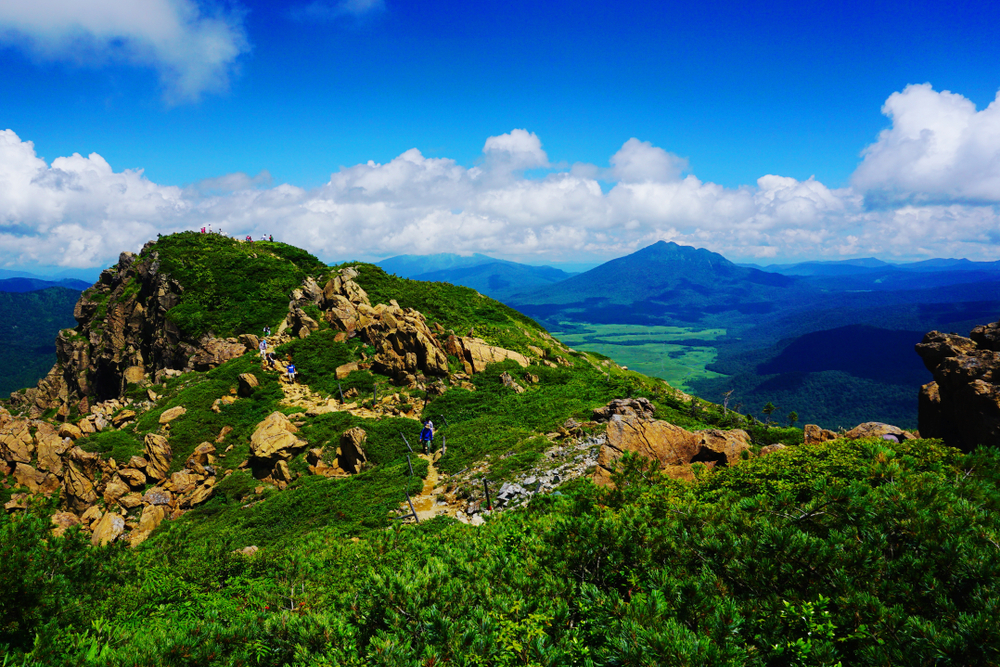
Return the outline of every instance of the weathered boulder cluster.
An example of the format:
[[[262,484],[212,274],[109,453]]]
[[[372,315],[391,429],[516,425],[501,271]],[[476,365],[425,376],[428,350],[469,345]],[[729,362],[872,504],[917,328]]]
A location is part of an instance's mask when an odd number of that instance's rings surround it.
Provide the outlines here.
[[[26,508],[31,495],[51,496],[55,491],[60,491],[60,510],[52,518],[55,533],[60,534],[72,524],[91,531],[93,544],[103,544],[116,539],[128,539],[132,545],[142,542],[164,518],[174,518],[211,497],[216,479],[214,445],[206,442],[197,447],[180,470],[172,472],[173,457],[167,436],[151,433],[145,437],[143,454],[121,462],[82,449],[74,442],[89,429],[101,424],[101,415],[108,407],[100,404],[93,407],[95,414],[58,427],[43,420],[14,417],[6,410],[0,409],[0,472],[5,476],[12,474],[18,485],[27,488],[27,493],[14,494],[5,507],[8,512]],[[132,410],[119,410],[111,422],[101,428],[114,428],[114,420],[122,416],[126,420],[136,417]],[[166,415],[165,423],[180,414]]]
[[[969,451],[979,445],[1000,445],[1000,321],[974,328],[968,338],[955,334],[932,331],[916,346],[916,350],[935,379],[921,388],[919,396],[919,430],[922,437],[941,438],[949,445]]]
[[[448,355],[453,355],[462,363],[466,374],[482,372],[488,364],[511,359],[526,368],[530,362],[520,353],[486,344],[483,340],[470,336],[463,337],[446,333],[438,324],[433,331],[423,314],[413,308],[402,308],[394,299],[388,304],[372,305],[366,292],[354,279],[359,275],[356,269],[347,267],[334,274],[322,288],[311,278],[307,278],[301,287],[293,292],[288,315],[278,330],[279,334],[289,331],[302,338],[319,329],[320,324],[306,313],[307,306],[316,306],[322,313],[323,319],[342,334],[341,341],[356,335],[376,350],[369,366],[373,371],[391,377],[400,384],[414,385],[420,378],[449,376]],[[338,377],[362,367],[356,361],[338,369]]]

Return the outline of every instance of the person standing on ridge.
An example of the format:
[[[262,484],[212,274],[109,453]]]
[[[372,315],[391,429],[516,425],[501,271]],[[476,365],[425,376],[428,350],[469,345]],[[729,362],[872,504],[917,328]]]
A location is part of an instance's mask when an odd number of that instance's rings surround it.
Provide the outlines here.
[[[420,433],[420,442],[423,446],[423,450],[425,454],[430,454],[433,450],[433,437],[434,433],[432,421],[428,419],[424,422],[424,426]]]

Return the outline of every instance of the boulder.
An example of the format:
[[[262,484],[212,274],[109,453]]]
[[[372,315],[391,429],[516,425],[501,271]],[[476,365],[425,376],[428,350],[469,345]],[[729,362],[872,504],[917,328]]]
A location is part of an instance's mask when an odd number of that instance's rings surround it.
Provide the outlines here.
[[[489,364],[512,360],[519,364],[523,369],[529,365],[529,360],[520,353],[499,347],[491,346],[481,339],[469,336],[467,337],[449,336],[445,345],[446,351],[461,360],[468,374],[483,372]]]
[[[739,461],[743,452],[750,450],[750,440],[748,434],[741,430],[725,431],[713,429],[695,432],[691,432],[668,422],[643,420],[632,414],[615,414],[608,422],[605,444],[600,448],[594,480],[601,485],[609,485],[611,481],[611,472],[617,460],[627,451],[657,461],[661,470],[671,477],[679,479],[694,479],[691,463],[700,462],[709,466],[727,466]]]
[[[212,495],[214,488],[215,478],[209,478],[203,485],[199,486],[187,496],[180,501],[180,506],[186,508],[193,507],[207,500]],[[279,464],[286,465],[284,461],[280,461]]]
[[[16,493],[11,495],[11,499],[4,504],[4,509],[9,512],[27,509],[29,501],[31,497],[30,494],[24,493]]]
[[[70,447],[71,441],[62,439],[56,434],[41,436],[41,428],[35,437],[38,442],[36,447],[38,468],[52,473],[56,475],[61,475],[63,471],[63,464],[62,455],[66,453]]]
[[[125,520],[123,516],[108,511],[93,527],[93,534],[91,540],[92,546],[103,546],[114,540],[118,539],[124,532],[125,528]]]
[[[125,382],[129,384],[137,384],[142,383],[145,378],[145,370],[143,366],[131,366],[126,368],[123,374]]]
[[[889,439],[899,443],[905,440],[915,439],[916,436],[895,426],[877,422],[868,422],[857,426],[846,433],[844,437],[848,439],[873,438]]]
[[[82,432],[76,425],[69,423],[63,423],[59,429],[58,436],[62,438],[71,438],[72,440],[76,440],[82,437]]]
[[[116,476],[104,486],[103,496],[106,506],[110,506],[116,503],[123,496],[130,492],[129,486]]]
[[[147,461],[146,474],[148,478],[159,481],[165,479],[172,461],[172,451],[166,437],[150,433],[145,436],[144,443],[144,457]]]
[[[116,428],[120,428],[127,423],[135,420],[136,416],[135,410],[125,409],[114,415],[111,420],[111,424]],[[96,420],[95,422],[95,428],[96,426]]]
[[[66,494],[66,502],[71,509],[84,510],[93,504],[98,499],[92,480],[79,470],[74,463],[70,462],[65,466],[63,481]]]
[[[178,418],[186,413],[186,409],[182,406],[176,406],[166,410],[159,416],[159,422],[161,425],[169,423]]]
[[[831,430],[823,429],[819,426],[814,424],[807,424],[804,428],[804,444],[813,444],[833,440],[839,437],[837,433]]]
[[[1000,441],[1000,336],[1000,321],[974,328],[969,338],[935,331],[927,334],[915,348],[935,380],[921,388],[918,401],[918,424],[921,437],[942,438],[946,444],[968,451],[979,445],[997,445]]]
[[[345,379],[352,372],[359,370],[360,366],[357,362],[351,362],[337,367],[335,371],[336,379],[341,380]]]
[[[162,505],[169,506],[173,504],[173,497],[170,492],[160,487],[155,487],[147,491],[142,498],[143,503],[150,505]]]
[[[170,475],[169,479],[163,485],[163,489],[172,492],[176,497],[194,489],[200,480],[195,474],[187,471],[179,471]]]
[[[137,529],[140,531],[154,531],[167,516],[167,512],[162,505],[149,505],[143,508]]]
[[[145,474],[136,468],[124,468],[117,471],[120,478],[125,484],[134,489],[141,488],[148,482]]]
[[[505,387],[512,389],[515,393],[520,394],[525,392],[525,388],[516,382],[512,376],[508,372],[503,372],[500,376],[500,380]]]
[[[779,443],[767,445],[762,447],[759,453],[760,456],[764,456],[778,452],[787,449],[786,445]]]
[[[126,509],[132,509],[142,504],[142,497],[139,493],[131,492],[119,498],[118,503],[120,506]]]
[[[250,440],[250,453],[252,458],[263,460],[291,459],[295,453],[308,445],[306,441],[299,438],[294,435],[298,430],[283,413],[275,411],[264,420],[258,424]]]
[[[367,438],[367,434],[361,427],[355,427],[342,434],[337,452],[337,465],[344,471],[350,474],[357,474],[368,461],[364,448]]]
[[[63,535],[67,529],[73,526],[80,525],[80,519],[74,514],[70,512],[56,512],[51,518],[51,522],[53,526],[52,532],[53,536],[58,537]]]
[[[243,355],[246,350],[245,345],[236,339],[223,339],[211,337],[206,337],[198,341],[198,347],[188,360],[186,370],[205,371],[210,370],[230,360]]]
[[[14,471],[14,475],[19,485],[27,487],[31,494],[41,494],[48,496],[61,487],[58,477],[51,473],[39,471],[27,464],[18,462],[15,466]]]
[[[34,447],[28,420],[13,419],[0,429],[0,455],[5,460],[11,463],[21,462],[30,463]]]
[[[98,506],[94,505],[87,508],[80,516],[81,523],[87,525],[88,527],[97,522],[104,514]]]
[[[214,455],[217,451],[214,445],[208,442],[203,442],[197,446],[192,454],[187,460],[186,465],[188,467],[195,465],[203,466],[214,465],[216,458]]]
[[[594,409],[592,417],[594,421],[601,422],[606,422],[611,419],[614,415],[633,416],[641,419],[652,419],[655,411],[655,407],[647,398],[629,398],[625,399],[614,399],[604,406]]]
[[[238,376],[238,395],[242,397],[247,397],[251,395],[255,389],[259,388],[259,379],[252,373],[243,373]]]

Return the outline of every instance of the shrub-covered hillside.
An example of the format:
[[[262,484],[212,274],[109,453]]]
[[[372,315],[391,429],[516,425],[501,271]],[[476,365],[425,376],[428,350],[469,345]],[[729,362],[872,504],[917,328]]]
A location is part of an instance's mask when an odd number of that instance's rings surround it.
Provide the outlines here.
[[[803,430],[777,427],[680,393],[663,382],[622,368],[600,355],[571,350],[524,316],[467,288],[401,279],[365,263],[328,268],[295,248],[271,243],[246,244],[207,234],[179,234],[148,245],[138,263],[159,252],[159,286],[170,282],[168,320],[194,333],[258,334],[269,324],[274,360],[262,360],[255,335],[224,341],[230,356],[181,370],[132,365],[116,398],[40,409],[38,403],[4,402],[0,421],[0,553],[0,666],[200,666],[469,665],[1000,665],[998,614],[1000,458],[991,450],[965,454],[930,440],[839,440],[803,445]],[[607,488],[593,483],[594,473],[612,465],[611,440],[623,422],[640,434],[685,433],[668,446],[733,447],[729,455],[694,458],[682,465],[623,455]],[[143,268],[126,256],[110,294],[123,301]],[[426,418],[436,423],[435,451],[424,454],[416,439]],[[138,325],[130,330],[137,348],[157,332]],[[123,317],[109,304],[108,330],[138,316]],[[609,423],[611,404],[632,412]]]
[[[601,491],[584,482],[535,500],[522,511],[501,513],[479,528],[443,521],[368,531],[352,542],[331,525],[267,545],[254,556],[241,556],[245,525],[220,525],[210,532],[193,520],[172,522],[162,534],[133,550],[117,545],[94,550],[74,531],[51,539],[45,520],[32,513],[0,519],[0,567],[8,584],[0,594],[0,638],[14,664],[41,665],[853,665],[992,665],[1000,661],[1000,631],[997,626],[998,458],[993,451],[964,455],[924,440],[906,444],[837,441],[802,447],[714,473],[699,485],[659,479],[636,460],[627,461],[616,492]],[[311,495],[256,530],[274,534],[308,514],[318,500]]]

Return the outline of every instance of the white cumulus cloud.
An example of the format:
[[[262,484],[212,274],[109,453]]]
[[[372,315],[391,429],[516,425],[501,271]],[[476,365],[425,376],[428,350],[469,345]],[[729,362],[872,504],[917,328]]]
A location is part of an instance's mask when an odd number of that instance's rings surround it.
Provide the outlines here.
[[[238,56],[249,48],[241,16],[215,8],[204,8],[192,0],[17,0],[4,0],[0,5],[0,42],[22,47],[41,58],[86,63],[122,61],[155,68],[159,73],[168,101],[177,102],[196,100],[204,93],[225,88]]]
[[[48,163],[36,155],[33,145],[9,130],[0,133],[0,265],[58,264],[68,267],[91,267],[113,262],[121,250],[135,250],[157,234],[210,225],[235,236],[273,234],[278,239],[301,246],[327,260],[372,259],[402,253],[475,252],[548,261],[615,258],[661,239],[708,248],[734,259],[790,260],[874,255],[888,259],[957,256],[988,260],[1000,259],[1000,216],[995,205],[940,200],[941,183],[930,180],[919,193],[939,188],[933,204],[911,200],[881,207],[867,206],[861,187],[831,188],[813,178],[801,180],[769,173],[752,184],[730,189],[685,173],[687,164],[667,151],[637,139],[628,139],[604,167],[577,164],[567,168],[551,165],[538,136],[520,129],[486,139],[480,164],[469,167],[447,158],[429,158],[414,148],[385,163],[368,162],[338,169],[323,186],[308,190],[289,184],[273,184],[267,171],[253,177],[239,173],[210,178],[185,189],[153,183],[139,170],[114,171],[99,154],[63,156]]]
[[[866,193],[870,204],[880,206],[907,203],[919,204],[960,202],[977,203],[1000,203],[1000,95],[984,109],[977,111],[974,103],[961,95],[946,91],[936,92],[930,84],[909,85],[901,92],[892,93],[881,110],[892,120],[892,126],[880,133],[877,141],[863,151],[863,160],[851,180],[854,187]]]

